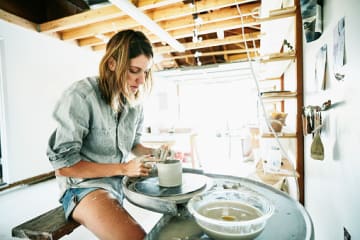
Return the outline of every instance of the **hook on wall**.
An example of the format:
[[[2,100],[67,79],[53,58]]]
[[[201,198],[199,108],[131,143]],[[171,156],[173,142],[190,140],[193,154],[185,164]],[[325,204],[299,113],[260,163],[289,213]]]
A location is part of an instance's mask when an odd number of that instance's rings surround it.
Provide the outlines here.
[[[303,133],[305,137],[307,134],[311,134],[314,136],[315,133],[321,129],[324,125],[322,122],[322,112],[326,111],[335,107],[342,105],[345,102],[340,102],[332,103],[331,100],[328,100],[325,102],[320,106],[309,105],[305,107],[303,107],[302,119],[303,127]]]

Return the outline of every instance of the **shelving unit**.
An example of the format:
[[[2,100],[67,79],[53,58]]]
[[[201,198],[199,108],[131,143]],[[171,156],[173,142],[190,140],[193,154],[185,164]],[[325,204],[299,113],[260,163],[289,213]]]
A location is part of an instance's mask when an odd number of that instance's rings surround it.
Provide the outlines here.
[[[280,112],[287,112],[286,124],[291,126],[278,134],[274,134],[268,129],[263,130],[260,135],[260,148],[267,148],[276,142],[274,137],[278,137],[278,141],[285,144],[286,154],[282,154],[282,158],[286,155],[291,155],[294,159],[293,164],[290,164],[289,159],[284,159],[289,163],[286,165],[288,170],[294,165],[296,171],[292,171],[292,174],[287,175],[283,175],[279,173],[265,174],[259,171],[259,165],[257,169],[258,176],[266,182],[267,178],[269,184],[273,184],[281,179],[288,177],[293,177],[296,172],[299,189],[299,202],[304,203],[304,171],[303,138],[301,120],[301,114],[303,103],[303,94],[302,55],[302,30],[300,10],[300,0],[295,0],[292,6],[283,7],[285,1],[277,0],[279,9],[272,8],[277,5],[272,1],[269,3],[262,3],[263,11],[267,10],[268,17],[261,24],[262,33],[264,37],[261,42],[260,71],[262,81],[259,81],[260,87],[267,84],[270,81],[276,82],[276,89],[272,89],[265,91],[260,95],[266,109],[267,110],[273,109]],[[284,44],[285,40],[289,44],[291,44],[291,48]],[[268,156],[261,156],[263,161]],[[290,1],[286,1],[288,5]]]

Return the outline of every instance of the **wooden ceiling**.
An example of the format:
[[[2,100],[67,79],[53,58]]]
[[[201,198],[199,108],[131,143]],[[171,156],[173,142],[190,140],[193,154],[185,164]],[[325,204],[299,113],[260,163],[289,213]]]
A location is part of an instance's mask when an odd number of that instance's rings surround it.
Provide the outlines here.
[[[241,61],[258,55],[261,42],[261,22],[258,17],[261,0],[137,0],[132,2],[135,6],[185,47],[185,52],[178,52],[161,40],[154,33],[147,29],[110,2],[99,1],[94,5],[92,1],[72,0],[34,0],[30,5],[28,0],[1,0],[0,5],[0,18],[7,21],[56,37],[65,42],[75,42],[78,46],[94,51],[104,51],[106,40],[119,30],[130,28],[143,31],[153,43],[155,52],[158,57],[155,66],[157,70],[180,68],[192,66]],[[197,17],[201,19],[200,24],[196,24]],[[198,32],[194,41],[194,31]]]

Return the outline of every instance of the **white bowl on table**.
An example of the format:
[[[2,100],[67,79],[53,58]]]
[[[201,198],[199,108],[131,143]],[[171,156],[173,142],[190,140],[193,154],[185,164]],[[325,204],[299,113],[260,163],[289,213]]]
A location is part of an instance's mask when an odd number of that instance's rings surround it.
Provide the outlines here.
[[[256,238],[264,229],[268,219],[271,217],[274,211],[274,205],[266,198],[260,194],[254,191],[228,190],[212,190],[196,195],[189,200],[187,207],[189,211],[194,217],[197,223],[203,230],[206,234],[215,239],[237,239],[246,240]]]

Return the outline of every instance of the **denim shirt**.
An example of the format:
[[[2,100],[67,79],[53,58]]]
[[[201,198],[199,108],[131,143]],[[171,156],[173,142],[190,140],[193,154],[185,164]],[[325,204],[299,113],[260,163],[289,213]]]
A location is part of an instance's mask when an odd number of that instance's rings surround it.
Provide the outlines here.
[[[133,106],[126,104],[122,110],[120,115],[112,110],[109,104],[104,101],[99,90],[97,77],[90,77],[74,83],[69,88],[65,90],[61,98],[56,105],[53,116],[57,123],[57,127],[49,139],[47,153],[50,162],[55,170],[60,168],[72,166],[82,160],[98,163],[123,163],[126,159],[134,146],[140,142],[143,120],[143,109],[141,105]],[[121,186],[122,176],[95,178],[87,179],[57,176],[57,180],[59,184],[61,197],[68,188],[78,188],[97,187],[106,189],[112,193],[122,202],[123,196]]]

